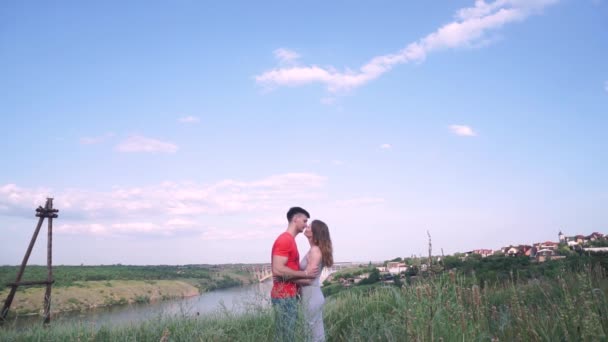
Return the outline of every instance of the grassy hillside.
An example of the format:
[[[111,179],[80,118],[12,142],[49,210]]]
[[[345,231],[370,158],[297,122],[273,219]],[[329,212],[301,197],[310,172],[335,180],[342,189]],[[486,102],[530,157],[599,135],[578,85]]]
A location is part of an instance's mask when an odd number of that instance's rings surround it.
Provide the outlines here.
[[[324,318],[328,341],[561,341],[605,341],[608,337],[608,284],[603,269],[596,268],[583,272],[565,272],[554,279],[534,280],[522,282],[509,281],[482,287],[471,284],[469,277],[447,274],[422,280],[415,285],[398,288],[394,286],[364,286],[341,292],[329,298],[326,304]],[[58,325],[45,329],[38,326],[26,331],[0,329],[0,341],[78,340],[101,341],[159,341],[163,336],[172,341],[267,341],[273,339],[274,329],[272,309],[257,308],[242,316],[225,313],[210,317],[186,317],[154,320],[135,326],[95,329],[91,327],[74,325]],[[297,334],[299,340],[303,340],[306,333],[305,325],[299,324]]]

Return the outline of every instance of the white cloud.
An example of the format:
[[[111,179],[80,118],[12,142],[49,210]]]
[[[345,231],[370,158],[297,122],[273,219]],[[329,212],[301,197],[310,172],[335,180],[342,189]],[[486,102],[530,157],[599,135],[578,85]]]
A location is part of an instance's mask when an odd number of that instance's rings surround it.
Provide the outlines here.
[[[300,55],[294,51],[284,48],[279,48],[274,51],[275,58],[281,63],[286,64],[292,63],[296,61],[296,60],[300,58]]]
[[[4,214],[16,216],[22,216],[31,217],[37,207],[45,204],[45,199],[51,195],[51,190],[47,188],[28,189],[19,187],[15,184],[7,184],[0,187],[0,214]]]
[[[247,221],[248,226],[257,228],[262,229],[266,229],[280,227],[286,227],[287,221],[285,217],[263,217],[261,218],[252,218]]]
[[[333,97],[325,97],[321,99],[320,102],[325,105],[333,105],[335,102],[335,98]]]
[[[82,235],[107,236],[151,235],[160,236],[172,236],[179,232],[191,230],[192,225],[188,224],[172,224],[169,222],[162,224],[151,222],[122,222],[105,224],[99,223],[77,223],[60,224],[57,229],[57,233],[65,234]]]
[[[101,138],[97,137],[83,137],[80,139],[80,143],[84,145],[96,144],[101,142],[103,141]]]
[[[226,229],[211,228],[200,235],[200,239],[209,241],[222,240],[250,240],[261,239],[268,240],[276,236],[276,231],[250,230],[240,231],[236,230]]]
[[[185,124],[191,123],[189,124],[199,123],[200,121],[201,120],[197,117],[193,116],[185,116],[187,117],[182,117],[177,120],[181,123],[187,123]]]
[[[345,163],[341,160],[332,160],[332,164],[338,166],[340,166],[344,164]]]
[[[379,146],[381,147],[379,148],[384,149],[391,149],[392,147],[392,145],[387,143],[385,143]]]
[[[385,199],[377,197],[358,197],[360,198],[355,198],[343,200],[335,201],[335,205],[339,207],[355,207],[368,206],[380,204],[384,203]]]
[[[310,173],[287,173],[249,181],[231,180],[224,180],[209,184],[200,184],[192,182],[165,182],[144,187],[121,188],[117,187],[104,191],[92,191],[77,189],[60,190],[23,188],[13,184],[0,185],[0,215],[31,218],[36,208],[44,203],[48,196],[54,196],[54,207],[59,209],[60,227],[57,232],[70,234],[111,235],[171,235],[187,232],[200,232],[210,225],[210,221],[226,222],[226,218],[246,217],[236,225],[244,230],[270,228],[267,224],[272,221],[254,221],[260,217],[271,217],[296,203],[317,202],[325,197],[324,189],[327,181],[326,177]],[[280,219],[271,223],[282,221],[282,214]]]
[[[192,220],[185,219],[181,218],[172,218],[166,222],[166,225],[171,226],[192,226],[196,224],[196,221]]]
[[[475,131],[470,127],[465,125],[452,125],[448,127],[453,133],[459,136],[461,136],[472,137],[477,135]]]
[[[606,81],[604,85],[604,89],[607,93],[608,91],[608,81]]]
[[[254,77],[257,83],[269,88],[280,86],[295,86],[313,83],[321,83],[326,85],[328,90],[332,92],[351,89],[363,85],[389,71],[397,65],[406,63],[423,61],[429,53],[446,49],[475,46],[488,41],[487,34],[492,31],[497,30],[510,23],[524,20],[529,16],[558,1],[556,0],[497,0],[488,4],[482,0],[478,0],[473,7],[465,8],[458,10],[455,16],[455,20],[439,28],[434,32],[408,45],[396,53],[374,57],[356,71],[346,69],[343,73],[332,67],[320,67],[316,65],[304,66],[280,67],[267,71]]]
[[[113,223],[111,226],[112,232],[120,234],[123,233],[140,233],[168,235],[170,231],[166,230],[166,226],[162,226],[158,224],[151,222],[123,222],[119,223]]]
[[[128,138],[120,144],[116,146],[116,149],[121,152],[149,152],[170,153],[174,153],[178,150],[178,146],[175,144],[170,142],[166,142],[154,139],[136,135],[135,135]]]
[[[106,227],[102,224],[93,223],[95,224],[60,224],[56,229],[56,233],[67,234],[76,234],[97,235],[107,235],[108,231]]]
[[[107,133],[103,135],[95,137],[83,137],[80,139],[80,143],[84,145],[98,144],[103,142],[114,136],[114,133]]]

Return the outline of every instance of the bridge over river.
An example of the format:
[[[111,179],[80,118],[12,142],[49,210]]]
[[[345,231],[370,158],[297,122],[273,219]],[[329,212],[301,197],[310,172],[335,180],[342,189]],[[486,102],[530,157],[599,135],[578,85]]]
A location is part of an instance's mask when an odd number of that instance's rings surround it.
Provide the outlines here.
[[[263,264],[261,265],[257,265],[252,267],[250,272],[254,274],[256,278],[259,282],[264,282],[272,278],[271,264]],[[320,280],[322,284],[331,274],[343,269],[354,267],[360,264],[351,262],[343,262],[341,263],[336,263],[331,267],[324,267],[321,273]]]

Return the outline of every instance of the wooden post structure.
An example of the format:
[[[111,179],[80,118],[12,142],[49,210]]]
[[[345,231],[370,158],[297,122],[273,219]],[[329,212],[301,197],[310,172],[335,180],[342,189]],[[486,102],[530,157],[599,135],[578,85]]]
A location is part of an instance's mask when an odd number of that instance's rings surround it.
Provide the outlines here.
[[[38,285],[46,284],[46,288],[44,300],[44,324],[50,324],[51,290],[54,281],[52,275],[52,219],[58,217],[58,210],[53,208],[53,198],[47,198],[46,203],[44,208],[40,206],[36,209],[36,216],[39,220],[17,275],[15,282],[6,285],[12,288],[6,299],[0,315],[0,324],[3,324],[6,320],[7,315],[15,295],[16,291],[19,286]],[[47,279],[44,281],[21,281],[26,266],[34,245],[45,218],[48,218],[47,263]]]

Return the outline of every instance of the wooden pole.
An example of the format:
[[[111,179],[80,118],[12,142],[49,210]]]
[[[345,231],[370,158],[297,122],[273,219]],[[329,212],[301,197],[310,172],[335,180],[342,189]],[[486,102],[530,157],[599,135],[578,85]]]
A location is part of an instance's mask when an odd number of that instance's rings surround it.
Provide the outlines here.
[[[53,277],[52,274],[52,228],[53,214],[47,216],[48,220],[47,258],[47,281],[45,294],[44,301],[44,324],[47,325],[50,323],[51,316],[50,312],[51,304],[51,293]],[[53,205],[53,198],[47,198],[46,208],[49,215]]]
[[[15,282],[8,284],[12,289],[6,299],[0,315],[0,325],[4,323],[18,287],[25,285],[46,284],[44,304],[44,323],[48,324],[50,320],[51,293],[52,285],[54,281],[52,275],[52,219],[58,217],[57,213],[58,209],[53,209],[53,199],[48,197],[44,208],[40,207],[36,208],[36,217],[39,217],[39,220],[17,275]],[[47,262],[47,281],[27,281],[21,282],[25,269],[43,222],[45,218],[48,218]]]

